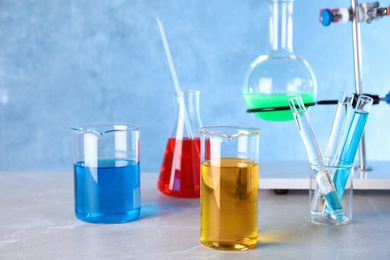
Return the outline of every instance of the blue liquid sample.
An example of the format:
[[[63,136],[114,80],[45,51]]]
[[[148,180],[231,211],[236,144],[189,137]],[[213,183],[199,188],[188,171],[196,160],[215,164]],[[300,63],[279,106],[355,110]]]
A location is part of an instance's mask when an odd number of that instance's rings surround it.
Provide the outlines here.
[[[77,218],[83,221],[93,223],[120,223],[138,219],[140,212],[140,167],[139,162],[129,160],[117,159],[103,159],[97,161],[97,167],[90,167],[86,166],[85,162],[79,162],[74,165],[75,195],[75,213]]]
[[[352,119],[350,127],[347,133],[345,143],[342,149],[340,157],[340,161],[345,164],[353,164],[355,156],[359,146],[360,141],[364,131],[365,126],[369,113],[365,112],[359,112],[355,111]],[[334,184],[338,195],[341,200],[344,193],[344,190],[350,174],[350,169],[340,169],[335,172],[333,179]]]
[[[335,191],[332,191],[328,193],[323,195],[324,198],[326,203],[327,207],[329,213],[333,219],[341,219],[343,216],[343,209],[339,199]]]
[[[343,208],[334,187],[330,186],[332,182],[331,178],[328,172],[323,165],[312,165],[311,166],[316,178],[319,188],[322,192],[322,196],[325,200],[327,211],[333,219],[338,219],[342,218],[344,213]]]

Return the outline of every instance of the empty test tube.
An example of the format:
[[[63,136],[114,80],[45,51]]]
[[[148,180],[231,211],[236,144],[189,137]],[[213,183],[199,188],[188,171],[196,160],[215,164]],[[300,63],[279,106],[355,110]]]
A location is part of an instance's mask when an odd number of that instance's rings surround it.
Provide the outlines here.
[[[339,98],[335,115],[330,135],[327,148],[325,153],[325,157],[334,159],[334,162],[331,162],[331,165],[337,165],[337,158],[339,158],[341,148],[339,144],[344,142],[344,139],[346,135],[352,115],[353,109],[352,105],[354,97],[354,94],[350,93],[342,92]]]
[[[331,177],[328,172],[324,167],[324,161],[322,153],[317,141],[313,128],[312,128],[310,120],[303,102],[301,96],[296,96],[296,97],[289,99],[289,104],[305,147],[310,161],[311,162],[318,161],[317,167],[312,167],[317,183],[318,183],[319,191],[323,196],[330,215],[334,219],[339,219],[343,218],[343,209],[339,199],[336,193]]]

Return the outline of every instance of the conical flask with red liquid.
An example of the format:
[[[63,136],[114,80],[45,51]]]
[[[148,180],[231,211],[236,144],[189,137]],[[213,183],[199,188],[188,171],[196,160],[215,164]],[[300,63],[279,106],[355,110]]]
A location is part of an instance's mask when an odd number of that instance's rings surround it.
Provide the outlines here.
[[[159,190],[163,193],[170,196],[184,198],[199,198],[200,194],[200,138],[197,130],[201,127],[201,122],[199,110],[199,100],[200,92],[196,90],[191,90],[187,91],[179,91],[175,93],[175,114],[173,126],[169,137],[167,143],[157,185]]]

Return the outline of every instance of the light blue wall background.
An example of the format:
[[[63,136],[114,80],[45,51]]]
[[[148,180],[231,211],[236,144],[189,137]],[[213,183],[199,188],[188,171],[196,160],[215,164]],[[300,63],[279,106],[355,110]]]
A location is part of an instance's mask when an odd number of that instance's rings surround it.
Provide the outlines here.
[[[261,147],[261,160],[306,160],[306,154],[294,122],[264,122],[247,113],[241,94],[243,78],[249,64],[267,49],[268,5],[265,0],[163,0],[112,0],[108,1],[44,0],[1,0],[0,5],[0,171],[72,171],[72,135],[69,127],[83,122],[106,121],[125,121],[141,125],[141,156],[142,172],[159,171],[165,146],[173,120],[173,85],[155,17],[160,16],[164,24],[182,89],[196,88],[201,91],[201,116],[204,125],[248,125],[262,128]],[[351,24],[336,24],[326,28],[318,22],[319,8],[350,6],[350,1],[310,1],[296,0],[294,7],[294,52],[308,61],[317,76],[318,86],[318,99],[337,99],[341,90],[354,92],[354,84]],[[390,18],[386,17],[369,25],[361,24],[363,54],[363,92],[384,95],[390,90],[389,56],[389,34]],[[366,130],[368,160],[390,160],[390,138],[388,134],[390,107],[384,103],[373,107]],[[327,142],[335,107],[317,106],[309,112],[321,145]]]

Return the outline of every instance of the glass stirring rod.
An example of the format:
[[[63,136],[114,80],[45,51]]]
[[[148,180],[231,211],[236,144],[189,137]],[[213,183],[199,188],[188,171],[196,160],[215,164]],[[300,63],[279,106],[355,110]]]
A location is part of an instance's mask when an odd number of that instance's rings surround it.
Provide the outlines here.
[[[317,140],[304,104],[300,95],[290,99],[289,100],[289,104],[302,139],[308,155],[310,162],[318,161],[319,163],[317,167],[313,167],[313,171],[319,187],[319,191],[323,196],[331,217],[334,219],[340,219],[344,217],[343,209],[328,171],[324,168],[324,161],[322,153],[317,141]]]

